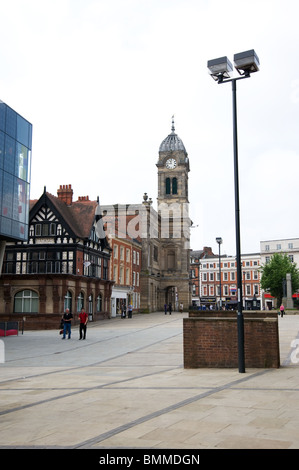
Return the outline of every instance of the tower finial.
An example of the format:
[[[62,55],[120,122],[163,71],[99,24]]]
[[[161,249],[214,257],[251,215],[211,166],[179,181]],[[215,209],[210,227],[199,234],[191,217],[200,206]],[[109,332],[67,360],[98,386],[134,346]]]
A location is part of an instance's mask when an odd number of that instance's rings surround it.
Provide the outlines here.
[[[171,127],[172,133],[175,133],[174,118],[174,114],[172,117],[172,129]]]

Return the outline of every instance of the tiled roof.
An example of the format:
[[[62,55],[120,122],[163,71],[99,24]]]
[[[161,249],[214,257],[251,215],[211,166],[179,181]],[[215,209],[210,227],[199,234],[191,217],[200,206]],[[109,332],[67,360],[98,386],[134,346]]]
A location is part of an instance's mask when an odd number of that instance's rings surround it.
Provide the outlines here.
[[[42,197],[47,197],[65,221],[76,236],[76,237],[84,239],[89,237],[95,218],[95,213],[97,205],[98,205],[97,201],[83,200],[76,201],[69,205],[57,197],[48,192],[45,192]],[[30,200],[30,211],[34,210],[34,206],[41,200]]]

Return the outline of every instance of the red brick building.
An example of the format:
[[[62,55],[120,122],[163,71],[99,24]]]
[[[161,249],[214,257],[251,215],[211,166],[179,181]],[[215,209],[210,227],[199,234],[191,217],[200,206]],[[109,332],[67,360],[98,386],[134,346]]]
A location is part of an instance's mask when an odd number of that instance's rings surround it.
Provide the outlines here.
[[[39,200],[31,201],[30,209],[28,242],[7,243],[0,283],[0,318],[4,320],[10,318],[16,319],[26,317],[26,321],[31,323],[30,327],[51,327],[55,324],[58,328],[58,319],[67,306],[71,310],[75,318],[82,307],[89,313],[90,321],[110,315],[110,301],[113,282],[109,278],[111,248],[106,238],[98,238],[96,231],[96,209],[99,201],[90,201],[88,196],[79,197],[78,201],[73,201],[73,191],[71,185],[61,185],[55,197],[45,190]]]

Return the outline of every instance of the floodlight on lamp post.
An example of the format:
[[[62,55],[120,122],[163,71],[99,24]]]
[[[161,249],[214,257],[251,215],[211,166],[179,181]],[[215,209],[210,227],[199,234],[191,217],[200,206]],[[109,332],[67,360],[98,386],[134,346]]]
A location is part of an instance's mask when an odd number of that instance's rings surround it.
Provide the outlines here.
[[[207,65],[211,76],[219,84],[228,82],[232,82],[233,110],[233,137],[234,159],[234,175],[235,197],[235,218],[236,240],[237,283],[238,307],[237,317],[238,333],[238,356],[239,372],[244,374],[245,370],[244,343],[244,326],[242,298],[242,278],[241,261],[240,238],[240,219],[239,196],[238,158],[237,123],[236,81],[242,79],[250,77],[251,73],[259,71],[259,60],[254,50],[248,50],[234,55],[234,65],[240,77],[231,79],[230,75],[233,69],[232,65],[226,56],[208,61]]]
[[[222,239],[221,237],[217,237],[216,240],[219,246],[219,295],[220,293],[219,302],[219,309],[222,310],[222,302],[221,285],[221,255],[220,246],[222,243]]]

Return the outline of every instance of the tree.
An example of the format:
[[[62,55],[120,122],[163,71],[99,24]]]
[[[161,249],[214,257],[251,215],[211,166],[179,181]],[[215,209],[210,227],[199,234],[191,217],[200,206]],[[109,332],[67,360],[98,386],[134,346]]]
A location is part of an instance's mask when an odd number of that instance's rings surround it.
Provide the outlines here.
[[[291,280],[292,294],[299,289],[299,272],[296,266],[296,263],[292,263],[288,256],[285,254],[279,253],[275,253],[271,258],[269,263],[261,267],[262,274],[261,281],[261,286],[265,291],[270,293],[274,297],[276,298],[279,306],[281,305],[284,294],[283,289],[283,282],[286,278],[286,274],[289,273],[291,274]]]

